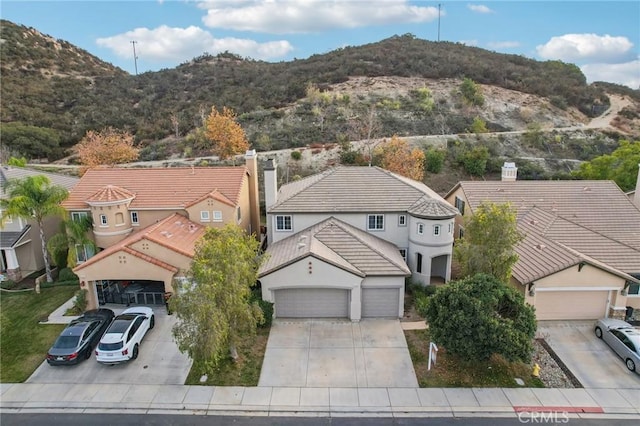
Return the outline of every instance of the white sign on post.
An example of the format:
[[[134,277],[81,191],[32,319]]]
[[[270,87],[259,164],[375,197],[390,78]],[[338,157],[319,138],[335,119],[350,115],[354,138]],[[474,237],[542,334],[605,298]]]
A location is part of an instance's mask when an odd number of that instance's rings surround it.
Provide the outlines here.
[[[430,371],[432,364],[435,366],[436,364],[437,355],[438,349],[436,344],[430,341],[429,348],[428,371]]]

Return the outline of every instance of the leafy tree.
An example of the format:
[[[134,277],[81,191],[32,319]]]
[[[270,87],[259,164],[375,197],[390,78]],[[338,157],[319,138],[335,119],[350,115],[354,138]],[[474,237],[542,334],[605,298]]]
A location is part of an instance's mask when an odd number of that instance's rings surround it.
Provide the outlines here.
[[[207,139],[213,144],[211,149],[213,153],[223,159],[225,159],[236,154],[243,153],[250,147],[244,131],[237,121],[235,113],[230,108],[224,107],[221,112],[217,110],[214,105],[206,121],[205,131]]]
[[[477,134],[483,133],[487,133],[488,129],[486,125],[486,122],[478,117],[475,117],[471,126],[471,132]]]
[[[423,313],[428,323],[432,339],[451,353],[460,357],[487,360],[494,354],[498,354],[510,361],[530,362],[532,352],[532,342],[536,329],[534,308],[524,302],[524,297],[514,288],[489,275],[477,274],[460,280],[451,282],[446,286],[440,287],[429,300]]]
[[[425,160],[425,155],[424,151],[418,148],[411,148],[407,142],[394,135],[391,140],[381,145],[376,149],[375,153],[378,164],[382,167],[388,170],[421,182],[424,178]]]
[[[28,159],[45,157],[48,158],[53,155],[59,150],[60,138],[59,134],[54,130],[42,127],[27,125],[20,123],[3,123],[1,131],[2,135],[2,144],[14,154],[27,157]]]
[[[92,227],[92,221],[90,216],[84,216],[77,220],[69,219],[61,222],[60,227],[60,232],[52,236],[49,240],[47,244],[48,251],[54,259],[58,258],[60,253],[67,253],[66,264],[69,268],[74,268],[77,264],[79,259],[85,260],[96,252],[96,246],[93,240],[89,238],[87,233]]]
[[[447,153],[445,150],[432,147],[427,150],[426,155],[426,170],[431,173],[438,174],[442,169]]]
[[[238,358],[237,343],[243,336],[255,333],[257,326],[264,321],[261,310],[257,303],[251,301],[251,288],[257,280],[257,271],[260,261],[256,253],[259,245],[257,241],[237,226],[228,225],[223,228],[209,228],[197,244],[191,267],[191,283],[174,282],[175,294],[170,300],[170,306],[180,320],[173,328],[173,334],[182,352],[186,352],[193,359],[196,366],[204,373],[210,372],[218,363],[228,349],[234,361]]]
[[[19,217],[29,220],[34,220],[38,224],[40,235],[42,254],[45,266],[47,282],[52,282],[51,268],[46,246],[47,242],[44,232],[44,219],[49,216],[62,214],[64,210],[59,204],[68,197],[68,192],[64,187],[51,184],[50,179],[43,175],[27,176],[22,179],[9,179],[5,185],[5,192],[9,197],[0,200],[0,205],[2,209],[2,221],[7,217]]]
[[[538,123],[532,123],[527,126],[527,130],[523,134],[523,139],[527,145],[533,147],[540,148],[544,145],[545,140],[541,125]]]
[[[128,131],[120,131],[110,127],[99,132],[93,131],[88,131],[83,138],[77,145],[77,149],[81,165],[91,168],[101,165],[107,165],[112,166],[137,160],[139,156],[139,150],[134,147],[134,137]]]
[[[459,87],[460,92],[465,102],[473,106],[482,106],[484,103],[484,97],[481,89],[472,79],[468,78],[464,78],[462,82]]]
[[[502,204],[497,204],[489,202],[484,202],[466,219],[464,237],[456,242],[454,249],[454,258],[460,264],[463,277],[481,273],[492,275],[501,281],[507,283],[511,276],[511,271],[518,258],[513,248],[525,237],[517,228],[516,213],[508,203]]]
[[[604,155],[597,157],[590,161],[581,164],[579,169],[571,174],[581,179],[608,180],[614,180],[619,187],[624,191],[629,191],[633,189],[637,181],[638,167],[640,163],[640,141],[632,141],[621,140],[618,148],[609,155]]]
[[[489,152],[487,147],[483,146],[477,146],[469,150],[466,150],[461,156],[460,161],[468,173],[474,176],[483,176],[486,171],[487,162],[489,158]]]
[[[27,159],[24,157],[18,158],[14,157],[10,157],[7,163],[9,166],[22,167],[26,167],[27,163]]]

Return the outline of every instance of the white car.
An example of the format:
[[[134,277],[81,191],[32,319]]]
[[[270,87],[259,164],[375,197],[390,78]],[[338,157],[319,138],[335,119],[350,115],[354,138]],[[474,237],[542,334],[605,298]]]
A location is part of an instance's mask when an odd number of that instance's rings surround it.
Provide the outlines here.
[[[95,352],[97,361],[104,364],[115,364],[125,362],[138,357],[140,343],[148,331],[154,327],[155,323],[154,313],[152,309],[148,307],[131,307],[115,317],[109,327],[103,335],[99,342]]]

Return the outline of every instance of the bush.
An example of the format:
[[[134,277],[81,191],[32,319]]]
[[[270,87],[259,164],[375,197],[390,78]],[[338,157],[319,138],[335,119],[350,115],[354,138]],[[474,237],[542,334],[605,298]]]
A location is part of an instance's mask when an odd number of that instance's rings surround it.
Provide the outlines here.
[[[256,288],[252,290],[252,294],[251,301],[256,302],[262,311],[264,320],[264,322],[258,326],[261,328],[267,328],[272,325],[273,315],[274,310],[273,307],[273,303],[266,301],[262,299],[261,290],[260,288]]]
[[[291,154],[291,158],[297,161],[301,160],[302,156],[301,152],[299,151],[292,151]]]
[[[441,149],[437,149],[432,147],[427,150],[426,155],[426,160],[425,165],[428,172],[436,174],[442,170],[446,156],[446,151]]]
[[[464,167],[465,171],[471,175],[476,176],[481,176],[485,175],[487,162],[489,158],[489,153],[487,148],[483,146],[478,146],[466,152],[462,156],[461,161]]]
[[[75,281],[77,282],[79,281],[79,277],[69,268],[64,268],[60,270],[57,282]]]
[[[88,301],[87,300],[87,290],[83,289],[76,291],[75,297],[73,303],[73,309],[79,314],[83,313],[86,309]]]

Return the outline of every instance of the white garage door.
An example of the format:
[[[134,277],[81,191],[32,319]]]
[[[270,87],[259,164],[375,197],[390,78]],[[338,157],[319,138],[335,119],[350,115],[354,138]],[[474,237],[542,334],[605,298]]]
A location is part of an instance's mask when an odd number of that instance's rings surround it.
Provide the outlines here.
[[[608,291],[554,291],[546,292],[538,291],[535,296],[536,315],[538,320],[576,320],[597,319],[605,316],[608,297]]]
[[[389,288],[362,288],[362,317],[365,318],[399,317],[399,302],[400,290],[397,288],[387,289]]]
[[[334,289],[284,289],[275,291],[275,316],[279,318],[348,318],[349,290]]]

